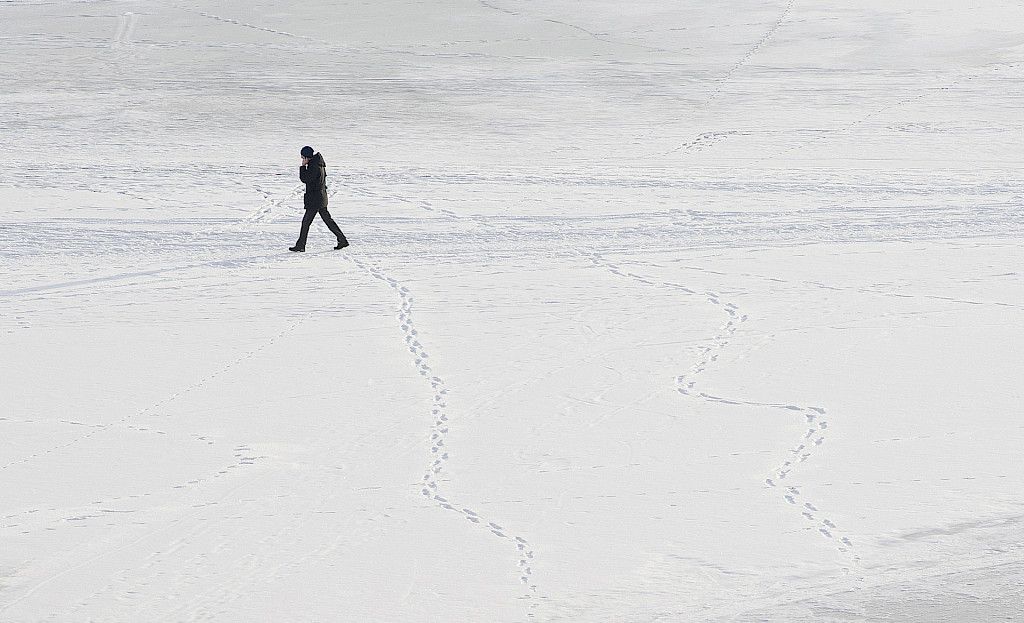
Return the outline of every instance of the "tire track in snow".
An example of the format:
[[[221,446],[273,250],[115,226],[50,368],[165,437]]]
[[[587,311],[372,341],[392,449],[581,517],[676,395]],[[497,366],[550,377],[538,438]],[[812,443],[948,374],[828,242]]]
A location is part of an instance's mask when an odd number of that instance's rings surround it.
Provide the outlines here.
[[[801,515],[819,534],[835,543],[837,549],[857,562],[859,558],[853,551],[853,541],[841,532],[835,522],[823,515],[819,508],[805,497],[798,486],[782,482],[801,464],[811,458],[813,450],[824,443],[828,429],[827,412],[823,407],[811,406],[805,407],[781,403],[767,403],[726,398],[705,393],[697,389],[697,380],[718,358],[719,352],[727,346],[741,323],[746,322],[748,318],[735,304],[724,300],[720,294],[710,290],[698,291],[674,282],[654,280],[625,269],[607,260],[597,253],[587,255],[594,266],[607,269],[613,274],[649,286],[674,290],[688,296],[703,296],[708,302],[724,311],[728,319],[709,340],[709,344],[700,349],[698,360],[685,372],[675,377],[676,390],[679,394],[705,401],[729,405],[740,405],[776,409],[803,415],[808,427],[794,448],[789,451],[790,456],[765,479],[765,485],[773,489],[779,489],[783,500],[790,505],[797,506]]]
[[[400,303],[397,317],[405,344],[411,354],[418,373],[428,382],[433,393],[430,412],[431,424],[430,428],[431,460],[424,472],[420,486],[420,494],[445,510],[459,515],[468,521],[515,545],[518,557],[517,566],[520,581],[526,590],[524,597],[529,603],[527,617],[533,620],[538,605],[537,586],[534,582],[532,564],[534,552],[526,538],[513,534],[502,525],[487,518],[472,508],[445,495],[439,483],[450,456],[448,448],[449,421],[446,398],[448,391],[445,381],[435,373],[429,363],[429,354],[419,339],[419,333],[413,318],[413,296],[408,288],[379,268],[349,254],[344,257],[374,278],[383,282],[398,295]]]

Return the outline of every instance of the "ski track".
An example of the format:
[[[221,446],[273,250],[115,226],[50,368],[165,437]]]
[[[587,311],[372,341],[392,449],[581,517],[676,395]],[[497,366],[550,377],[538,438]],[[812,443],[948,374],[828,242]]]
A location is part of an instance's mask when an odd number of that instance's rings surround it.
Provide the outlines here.
[[[376,265],[372,265],[349,253],[345,258],[374,278],[383,282],[398,295],[400,303],[397,319],[407,348],[411,354],[418,373],[428,382],[433,393],[430,414],[430,454],[431,460],[424,473],[420,487],[420,494],[433,502],[440,508],[453,513],[489,532],[496,537],[514,544],[518,555],[517,566],[520,581],[527,590],[523,597],[529,602],[527,617],[534,620],[538,603],[537,586],[533,577],[532,562],[534,558],[534,551],[526,539],[511,532],[504,526],[487,518],[472,508],[447,496],[440,485],[450,456],[447,441],[450,428],[446,397],[449,392],[445,381],[433,371],[429,363],[429,355],[419,338],[419,333],[413,318],[413,296],[409,289]]]
[[[698,291],[674,282],[655,280],[633,272],[607,260],[598,253],[592,253],[587,256],[595,267],[604,268],[615,275],[652,287],[669,289],[687,296],[702,296],[709,303],[719,308],[729,317],[710,339],[709,344],[699,349],[699,359],[685,372],[675,377],[676,391],[681,395],[719,404],[752,406],[779,410],[802,415],[808,427],[782,464],[771,472],[764,482],[766,486],[780,491],[780,496],[788,505],[795,506],[803,519],[812,524],[812,529],[835,544],[838,551],[848,556],[856,563],[860,560],[853,548],[853,541],[812,502],[803,495],[798,485],[789,485],[790,475],[800,465],[812,457],[813,451],[825,442],[829,424],[824,407],[803,406],[781,403],[765,403],[714,396],[696,389],[699,378],[718,358],[720,351],[726,347],[740,325],[749,319],[735,304],[724,300],[723,296],[711,290]]]

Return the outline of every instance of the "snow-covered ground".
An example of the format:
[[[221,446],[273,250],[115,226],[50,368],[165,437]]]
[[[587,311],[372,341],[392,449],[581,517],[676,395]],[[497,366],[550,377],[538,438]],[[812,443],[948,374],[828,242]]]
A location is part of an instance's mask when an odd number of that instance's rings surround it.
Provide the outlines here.
[[[0,621],[682,622],[699,621],[1017,621],[1024,615],[1024,419],[1021,412],[1024,275],[1024,5],[1008,0],[933,2],[802,0],[479,0],[272,3],[235,0],[5,0],[0,12]],[[318,220],[305,254],[290,254],[302,213],[297,150],[308,143],[327,159],[332,212],[353,243],[341,252]]]

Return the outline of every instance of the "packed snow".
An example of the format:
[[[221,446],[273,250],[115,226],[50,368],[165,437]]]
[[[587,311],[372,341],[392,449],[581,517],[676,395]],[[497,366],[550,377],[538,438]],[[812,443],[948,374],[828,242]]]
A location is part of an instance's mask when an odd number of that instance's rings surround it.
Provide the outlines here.
[[[1024,618],[1024,424],[1020,378],[1024,367],[1024,120],[1024,7],[1018,2],[551,0],[471,0],[275,3],[234,0],[5,0],[0,12],[0,621],[513,622],[989,622]],[[311,144],[326,158],[331,212],[353,245],[339,252],[322,221],[315,220],[306,253],[291,253],[303,212],[298,149]]]

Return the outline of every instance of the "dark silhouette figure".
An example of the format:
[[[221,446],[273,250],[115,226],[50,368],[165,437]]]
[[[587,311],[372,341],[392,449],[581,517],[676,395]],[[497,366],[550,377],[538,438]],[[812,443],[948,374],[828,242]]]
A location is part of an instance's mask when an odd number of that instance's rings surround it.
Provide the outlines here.
[[[348,246],[348,242],[344,234],[331,216],[327,208],[328,202],[328,196],[326,186],[326,169],[325,162],[321,154],[314,151],[312,147],[306,146],[301,149],[302,164],[299,171],[299,177],[306,187],[304,197],[305,213],[302,220],[300,234],[295,246],[288,248],[292,252],[304,252],[309,228],[313,220],[318,213],[331,232],[337,237],[338,243],[335,249],[341,249]]]

